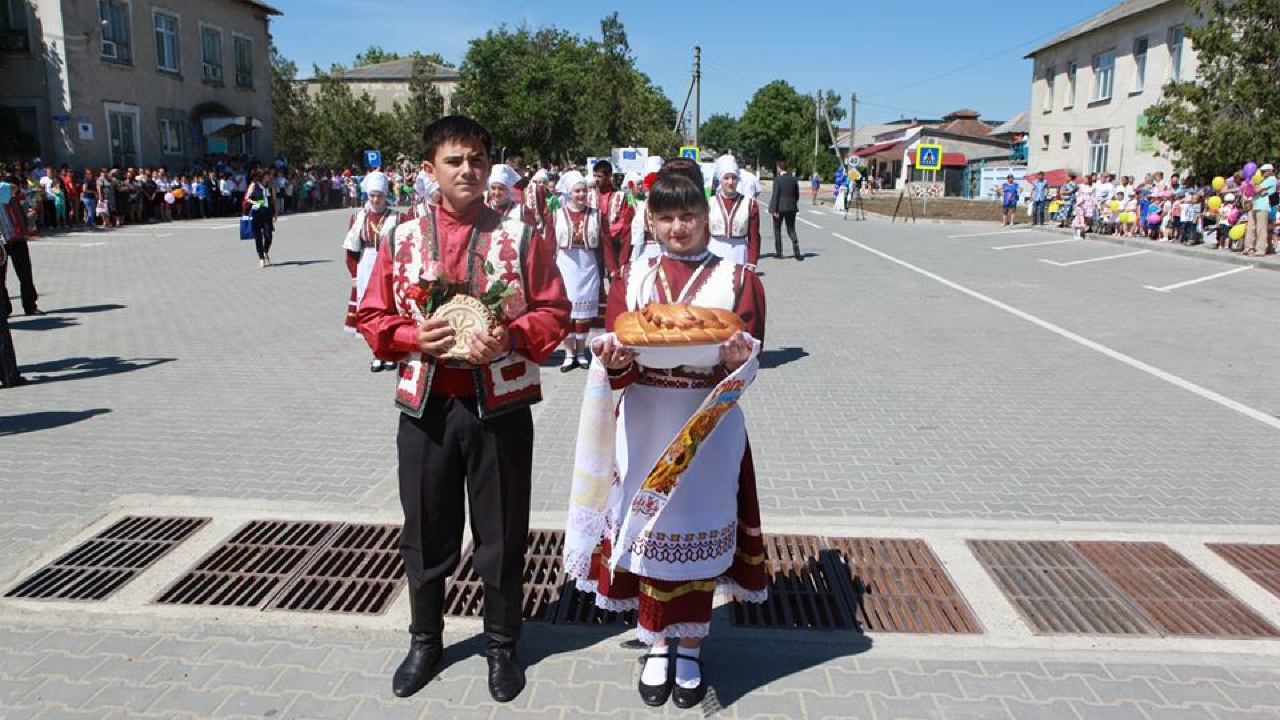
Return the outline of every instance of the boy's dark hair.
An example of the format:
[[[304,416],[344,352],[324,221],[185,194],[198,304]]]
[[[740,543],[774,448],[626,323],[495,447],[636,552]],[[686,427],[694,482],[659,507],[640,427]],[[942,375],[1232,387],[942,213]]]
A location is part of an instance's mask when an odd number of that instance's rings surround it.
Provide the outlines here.
[[[781,159],[776,162],[776,168],[781,171],[784,171],[788,169],[788,165],[785,159]]]
[[[423,139],[425,159],[434,162],[434,154],[439,145],[446,142],[479,143],[483,148],[485,154],[489,155],[492,150],[492,138],[488,130],[472,118],[460,115],[449,115],[441,118],[429,124],[423,131]]]
[[[604,171],[606,174],[613,175],[613,166],[609,160],[599,160],[593,165],[592,169],[593,173],[599,171]]]
[[[692,208],[708,212],[709,207],[703,187],[701,172],[697,165],[688,159],[678,158],[667,162],[659,172],[647,196],[647,207],[650,212],[659,212]]]

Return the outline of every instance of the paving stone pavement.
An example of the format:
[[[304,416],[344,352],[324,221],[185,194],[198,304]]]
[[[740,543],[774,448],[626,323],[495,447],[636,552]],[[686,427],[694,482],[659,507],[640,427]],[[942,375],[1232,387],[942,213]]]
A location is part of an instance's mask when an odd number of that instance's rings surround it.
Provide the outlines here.
[[[822,219],[823,229],[800,226],[809,262],[764,261],[771,316],[764,370],[746,402],[765,517],[819,523],[828,518],[910,518],[1208,524],[1280,523],[1274,480],[1280,461],[1276,431],[830,238],[832,227],[1268,412],[1280,414],[1280,389],[1252,359],[1277,356],[1280,336],[1223,309],[1276,292],[1259,277],[1161,300],[1140,284],[1184,266],[1144,265],[1132,281],[1116,266],[1067,275],[1031,259],[975,251],[944,226],[905,229],[871,221],[851,231]],[[72,537],[121,496],[143,494],[261,501],[263,512],[305,501],[358,505],[394,503],[391,377],[367,372],[367,350],[340,330],[349,281],[338,248],[345,212],[288,217],[279,225],[275,268],[263,270],[226,221],[127,229],[117,235],[64,235],[31,245],[46,317],[13,319],[18,358],[34,385],[0,393],[0,582],[7,586],[34,558]],[[122,617],[110,623],[73,613],[0,613],[0,717],[580,717],[678,715],[676,708],[649,711],[634,696],[635,651],[619,647],[620,637],[530,626],[524,652],[531,661],[530,688],[510,707],[489,703],[474,641],[464,641],[440,680],[410,702],[390,696],[388,674],[403,652],[403,635],[381,631],[300,631],[205,617],[182,626]],[[716,680],[717,717],[900,718],[1198,718],[1280,717],[1280,663],[1246,654],[1191,656],[1113,652],[950,651],[941,638],[935,648],[891,653],[828,642],[728,635],[708,645],[709,671]],[[538,407],[534,510],[548,514],[564,508],[582,375],[546,374],[546,402]]]

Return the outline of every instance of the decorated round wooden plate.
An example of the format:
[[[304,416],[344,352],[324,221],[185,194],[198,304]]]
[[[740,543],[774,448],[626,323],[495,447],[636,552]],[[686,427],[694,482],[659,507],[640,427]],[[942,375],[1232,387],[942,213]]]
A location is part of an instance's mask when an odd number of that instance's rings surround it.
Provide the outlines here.
[[[485,305],[477,298],[465,295],[456,295],[432,312],[432,317],[442,319],[453,329],[455,336],[455,343],[445,356],[450,358],[463,359],[468,354],[470,337],[476,332],[487,332],[494,324],[493,315]]]

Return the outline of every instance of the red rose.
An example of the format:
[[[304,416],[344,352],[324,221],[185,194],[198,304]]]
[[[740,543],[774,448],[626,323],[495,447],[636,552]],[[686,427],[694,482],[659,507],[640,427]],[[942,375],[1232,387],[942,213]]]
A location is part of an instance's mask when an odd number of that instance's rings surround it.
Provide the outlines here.
[[[410,300],[419,305],[422,305],[429,298],[429,294],[428,290],[420,286],[412,286],[406,291],[406,295]]]

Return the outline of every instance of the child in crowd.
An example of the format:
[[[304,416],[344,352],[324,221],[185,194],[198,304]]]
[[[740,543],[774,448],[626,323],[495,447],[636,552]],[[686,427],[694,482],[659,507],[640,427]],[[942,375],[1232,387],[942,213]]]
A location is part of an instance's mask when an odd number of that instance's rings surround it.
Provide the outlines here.
[[[1127,237],[1133,237],[1139,234],[1140,223],[1138,217],[1138,205],[1137,201],[1133,195],[1120,194],[1121,206],[1121,216],[1124,220],[1121,225],[1122,236]]]
[[[1200,243],[1199,234],[1200,194],[1193,192],[1185,197],[1181,207],[1180,218],[1181,233],[1180,240],[1183,245],[1195,245]]]

